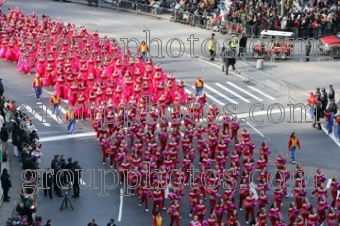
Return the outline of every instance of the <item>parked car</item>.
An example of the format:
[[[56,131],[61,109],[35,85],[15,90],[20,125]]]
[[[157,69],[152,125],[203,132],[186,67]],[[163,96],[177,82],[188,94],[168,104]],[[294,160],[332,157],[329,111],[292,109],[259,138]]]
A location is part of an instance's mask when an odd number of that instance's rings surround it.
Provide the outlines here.
[[[334,57],[340,57],[340,32],[339,32],[336,34],[326,35],[319,37],[319,47],[321,52],[325,55],[330,55]]]

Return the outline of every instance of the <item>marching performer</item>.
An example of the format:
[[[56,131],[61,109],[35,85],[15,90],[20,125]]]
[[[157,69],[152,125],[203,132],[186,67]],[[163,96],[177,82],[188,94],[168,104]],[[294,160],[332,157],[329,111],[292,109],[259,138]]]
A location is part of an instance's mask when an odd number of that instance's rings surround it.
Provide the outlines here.
[[[253,220],[255,217],[254,208],[258,205],[257,202],[256,198],[254,196],[253,192],[250,191],[249,194],[244,200],[245,212],[246,210],[245,219],[247,225],[249,221],[249,215],[250,213]]]
[[[338,181],[337,177],[333,177],[332,180],[330,187],[332,199],[332,201],[331,205],[334,209],[335,206],[338,193],[338,192],[340,189],[340,183]]]
[[[272,205],[272,208],[271,206],[268,216],[269,214],[270,221],[272,225],[273,226],[275,226],[277,221],[282,214],[281,215],[280,209],[279,209],[277,204],[276,203],[275,201]]]
[[[174,200],[171,204],[167,212],[170,216],[171,222],[170,221],[170,226],[173,226],[174,223],[176,223],[176,226],[180,226],[180,205],[179,205],[177,200]]]
[[[296,219],[299,215],[299,209],[297,209],[294,202],[291,202],[288,210],[288,217],[290,222],[289,226],[293,226],[296,220]]]
[[[192,217],[193,212],[194,208],[198,205],[200,193],[199,192],[197,189],[191,189],[190,194],[189,192],[189,197],[190,211],[189,216]]]
[[[198,216],[198,220],[201,222],[203,222],[205,216],[207,212],[207,209],[204,204],[204,200],[200,199],[202,200],[199,200],[199,204],[194,207],[194,215]]]
[[[329,212],[327,216],[327,224],[330,226],[336,226],[337,224],[336,222],[337,218],[337,214],[335,212],[333,207],[332,206],[329,210]]]
[[[327,211],[330,207],[330,206],[325,199],[325,197],[323,196],[321,196],[319,201],[318,204],[318,209],[319,221],[317,221],[321,224],[323,224],[323,223],[326,218],[326,209]]]
[[[303,199],[306,195],[307,194],[303,187],[302,187],[301,183],[297,183],[293,190],[293,196],[294,194],[296,205],[297,203],[297,208],[300,210],[302,208],[303,204]]]
[[[153,191],[153,205],[152,214],[155,215],[156,213],[156,212],[157,207],[159,211],[163,209],[163,203],[164,195],[160,189],[158,188],[157,187],[155,191]]]
[[[223,204],[223,199],[220,199],[214,209],[214,214],[216,215],[217,219],[217,224],[219,225],[221,224],[223,219],[223,215],[226,213],[226,209],[224,203]]]
[[[266,210],[263,206],[263,208],[261,208],[257,218],[257,222],[259,225],[260,226],[267,226],[267,215]]]

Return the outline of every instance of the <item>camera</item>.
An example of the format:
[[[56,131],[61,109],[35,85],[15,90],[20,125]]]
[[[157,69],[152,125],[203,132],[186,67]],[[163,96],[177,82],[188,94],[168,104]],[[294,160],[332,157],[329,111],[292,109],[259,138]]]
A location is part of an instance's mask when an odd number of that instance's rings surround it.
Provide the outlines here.
[[[64,192],[66,193],[63,195],[67,196],[68,194],[68,192]]]

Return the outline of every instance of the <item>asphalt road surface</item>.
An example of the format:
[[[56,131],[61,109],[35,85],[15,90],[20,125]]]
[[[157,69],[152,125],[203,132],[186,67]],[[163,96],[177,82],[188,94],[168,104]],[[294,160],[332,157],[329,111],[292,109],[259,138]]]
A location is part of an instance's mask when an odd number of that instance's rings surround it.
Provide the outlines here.
[[[204,58],[190,58],[189,43],[186,39],[193,35],[201,40],[209,38],[209,32],[195,28],[187,27],[166,21],[153,19],[146,16],[137,16],[133,14],[75,4],[46,1],[31,0],[28,5],[25,1],[13,1],[6,3],[3,8],[19,6],[26,14],[34,11],[40,15],[44,13],[55,19],[60,17],[63,21],[86,26],[89,31],[96,29],[102,34],[120,40],[124,38],[135,38],[141,41],[146,39],[144,30],[150,30],[151,38],[159,38],[163,43],[167,43],[171,38],[179,38],[185,43],[186,53],[178,58],[171,58],[167,56],[163,59],[155,59],[156,62],[160,62],[166,73],[172,71],[177,79],[182,80],[187,84],[187,92],[193,92],[193,84],[198,75],[202,75],[206,84],[205,91],[208,95],[209,102],[215,102],[222,109],[226,103],[235,103],[237,108],[233,111],[246,120],[241,127],[248,127],[254,141],[257,146],[256,153],[262,141],[267,141],[272,151],[270,162],[270,168],[275,167],[275,159],[279,152],[287,152],[287,139],[291,132],[295,132],[301,141],[302,150],[297,152],[297,161],[302,163],[306,170],[310,170],[314,173],[317,168],[323,168],[325,174],[329,179],[339,172],[338,158],[339,145],[322,131],[312,129],[310,123],[288,123],[290,115],[285,98],[261,87],[254,83],[248,83],[242,82],[242,78],[233,72],[227,76],[223,74],[217,62],[212,63]],[[109,165],[102,165],[101,158],[101,151],[88,123],[90,122],[77,122],[75,135],[67,135],[66,124],[48,115],[46,120],[42,121],[38,114],[33,115],[34,124],[37,128],[43,144],[42,168],[49,167],[50,162],[55,154],[61,154],[79,161],[80,166],[86,170],[95,170],[95,177],[91,178],[90,173],[85,173],[84,181],[90,188],[82,190],[80,199],[71,199],[75,211],[65,210],[60,213],[59,209],[62,199],[57,197],[52,200],[40,195],[38,202],[39,206],[38,213],[46,219],[51,218],[54,226],[71,225],[86,225],[90,218],[95,218],[98,225],[105,225],[110,218],[114,218],[118,225],[151,225],[151,212],[145,212],[144,208],[138,206],[138,201],[136,197],[120,196],[120,186],[107,190],[108,196],[103,196],[100,169],[109,169]],[[6,97],[27,105],[34,109],[38,109],[34,94],[30,87],[33,76],[18,74],[16,65],[7,63],[2,60],[0,70],[6,92]],[[181,225],[186,225],[190,222],[189,213],[188,196],[185,196],[181,202],[182,214]],[[53,88],[45,88],[38,108],[49,106],[48,101]],[[263,104],[263,110],[258,107],[254,111],[255,119],[250,120],[249,111],[254,104]],[[285,199],[282,209],[285,220],[288,204],[294,199],[290,197]],[[282,115],[278,109],[277,104],[282,105],[285,110],[283,122],[277,123]],[[179,44],[174,41],[171,49],[173,54],[181,51]],[[111,174],[106,176],[106,185],[114,184],[114,178]],[[276,103],[271,115],[273,120],[268,117],[268,107]],[[194,51],[201,57],[200,46],[195,46]],[[228,37],[217,34],[217,38],[220,42]],[[164,213],[165,225],[169,225],[169,217]],[[289,63],[283,63],[277,66],[281,68],[289,67]],[[167,53],[166,45],[163,44],[163,56]],[[240,213],[240,222],[244,226],[243,214]],[[12,204],[6,204],[1,208],[12,208]],[[151,51],[158,46],[151,44]],[[289,168],[293,169],[294,165],[288,163]],[[316,206],[316,200],[311,199]],[[256,122],[263,120],[260,124]]]

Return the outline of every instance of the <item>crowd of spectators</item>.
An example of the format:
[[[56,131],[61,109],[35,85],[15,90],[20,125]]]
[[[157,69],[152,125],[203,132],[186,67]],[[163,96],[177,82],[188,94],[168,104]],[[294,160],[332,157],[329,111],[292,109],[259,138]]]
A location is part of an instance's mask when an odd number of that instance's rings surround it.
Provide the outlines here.
[[[8,154],[7,145],[9,134],[11,134],[12,140],[12,144],[14,148],[14,156],[18,158],[19,163],[21,163],[23,170],[31,169],[31,170],[39,168],[40,158],[41,155],[40,150],[41,146],[39,143],[39,138],[36,130],[24,109],[22,106],[17,107],[15,100],[6,100],[3,94],[0,99],[0,109],[1,133],[2,149],[7,161]],[[19,194],[20,200],[15,208],[14,215],[8,219],[7,225],[39,226],[42,225],[42,218],[35,215],[37,210],[37,204],[34,196],[33,195],[34,189],[21,189]],[[32,184],[38,183],[38,177],[29,173],[25,174],[27,180],[31,181]],[[6,200],[8,203],[10,197],[8,196]]]
[[[175,16],[180,15],[181,19],[186,20],[195,20],[195,24],[198,24],[204,27],[211,27],[220,25],[224,26],[226,22],[230,22],[242,25],[242,29],[249,35],[256,36],[264,29],[290,31],[295,33],[296,37],[305,38],[318,38],[319,36],[334,33],[340,30],[340,1],[334,0],[312,0],[308,2],[301,0],[294,1],[292,0],[284,0],[284,15],[281,15],[281,0],[227,0],[223,1],[211,0],[168,0],[164,1],[147,0],[138,2],[153,7],[171,8],[182,13]],[[187,13],[191,13],[192,17],[189,17]]]

